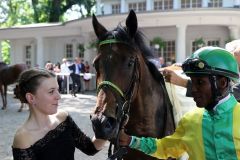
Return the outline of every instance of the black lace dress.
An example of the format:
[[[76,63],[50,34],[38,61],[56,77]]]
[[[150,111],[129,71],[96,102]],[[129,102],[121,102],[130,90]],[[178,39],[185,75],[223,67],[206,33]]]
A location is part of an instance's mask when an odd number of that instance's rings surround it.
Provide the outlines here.
[[[85,135],[79,128],[75,123],[70,116],[68,116],[65,121],[64,121],[60,124],[53,130],[49,131],[43,138],[39,140],[29,148],[25,149],[12,148],[14,160],[74,160],[74,157],[75,147],[79,149],[83,152],[88,155],[93,155],[98,152],[95,147],[90,138]]]

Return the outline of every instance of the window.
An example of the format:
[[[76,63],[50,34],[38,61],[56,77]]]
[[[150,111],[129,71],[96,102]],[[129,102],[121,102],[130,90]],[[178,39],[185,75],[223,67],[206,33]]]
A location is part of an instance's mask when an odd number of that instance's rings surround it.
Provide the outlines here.
[[[192,0],[192,8],[201,8],[202,6],[202,0]]]
[[[208,2],[208,7],[214,7],[212,8],[222,7],[222,0],[210,0],[209,4]]]
[[[84,58],[84,53],[85,49],[83,44],[78,44],[77,49],[78,56],[81,58]]]
[[[181,3],[181,8],[201,8],[202,6],[202,0],[182,0]]]
[[[120,4],[112,4],[112,14],[119,14],[120,12]]]
[[[152,47],[154,51],[155,56],[162,57],[163,57],[165,61],[167,64],[171,64],[174,60],[175,62],[175,41],[165,41],[164,44],[165,42],[164,48],[159,49],[159,47],[153,46]]]
[[[208,40],[207,43],[208,46],[214,46],[219,47],[220,45],[220,44],[219,40]]]
[[[146,2],[140,2],[138,3],[129,3],[128,5],[129,11],[132,10],[136,11],[137,12],[146,11]]]
[[[27,45],[26,47],[25,45],[25,61],[28,67],[31,67],[32,66],[31,57],[32,59],[32,55],[31,51],[32,53],[31,47],[32,49],[31,45]]]
[[[154,3],[154,10],[164,10],[173,9],[173,0],[155,0]]]
[[[73,45],[71,44],[66,44],[66,56],[64,56],[68,59],[72,59],[73,57]]]
[[[204,40],[204,44],[199,44],[195,41],[192,42],[192,53],[196,51],[198,49],[205,46],[205,45],[210,46],[215,46],[219,47],[220,45],[220,41],[218,40]]]
[[[156,0],[158,1],[154,1],[154,10],[163,10],[163,0]]]
[[[163,48],[162,58],[163,56],[165,60],[165,62],[168,63],[166,64],[171,63],[176,60],[175,51],[175,41],[166,41],[166,45],[165,46],[167,47]]]

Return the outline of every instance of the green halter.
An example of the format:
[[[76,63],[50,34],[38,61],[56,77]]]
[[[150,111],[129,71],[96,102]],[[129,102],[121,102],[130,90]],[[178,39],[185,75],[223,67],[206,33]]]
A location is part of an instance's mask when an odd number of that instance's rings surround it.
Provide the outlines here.
[[[124,98],[125,98],[124,94],[120,88],[116,85],[109,81],[102,81],[97,87],[97,94],[103,86],[106,85],[111,87]],[[100,42],[99,43],[99,47],[106,44],[119,43],[125,43],[125,42],[117,40],[118,39],[106,39],[108,40],[104,40]]]
[[[109,81],[103,81],[98,85],[97,90],[97,94],[103,86],[106,85],[110,86],[114,89],[124,98],[124,95],[121,89],[116,85]]]
[[[99,47],[102,45],[114,43],[125,43],[122,41],[120,41],[116,39],[109,39],[102,41],[99,43]]]

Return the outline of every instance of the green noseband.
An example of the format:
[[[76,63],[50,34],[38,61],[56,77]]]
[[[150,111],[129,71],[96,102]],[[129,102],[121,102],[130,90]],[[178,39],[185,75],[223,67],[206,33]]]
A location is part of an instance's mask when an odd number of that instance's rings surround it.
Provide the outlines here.
[[[97,94],[104,85],[112,87],[116,92],[117,90],[117,94],[118,92],[124,99],[124,95],[121,89],[117,86],[116,85],[109,81],[103,81],[98,85],[97,90]]]

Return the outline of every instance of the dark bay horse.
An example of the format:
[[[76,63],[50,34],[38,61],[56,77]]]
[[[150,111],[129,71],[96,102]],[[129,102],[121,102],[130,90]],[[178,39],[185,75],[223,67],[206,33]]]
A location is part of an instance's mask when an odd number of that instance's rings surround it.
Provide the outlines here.
[[[92,21],[95,33],[98,39],[98,53],[93,62],[97,73],[97,101],[94,113],[92,113],[90,117],[92,122],[93,129],[97,138],[101,138],[110,140],[111,144],[118,147],[118,134],[126,115],[129,115],[129,119],[127,124],[125,127],[126,132],[131,135],[151,137],[156,137],[160,138],[172,134],[175,128],[172,106],[166,90],[163,77],[154,64],[149,61],[153,56],[148,46],[145,44],[143,35],[138,29],[138,24],[136,15],[134,11],[131,10],[126,20],[126,27],[119,25],[112,31],[109,31],[102,25],[98,21],[94,14]],[[143,154],[135,150],[128,149],[128,153],[123,158],[126,160],[151,160],[155,158]]]
[[[16,64],[14,65],[9,65],[11,66],[6,65],[2,67],[0,68],[0,90],[2,98],[3,107],[2,108],[3,110],[6,109],[7,105],[7,86],[16,82],[20,74],[21,73],[28,68],[26,64]]]

